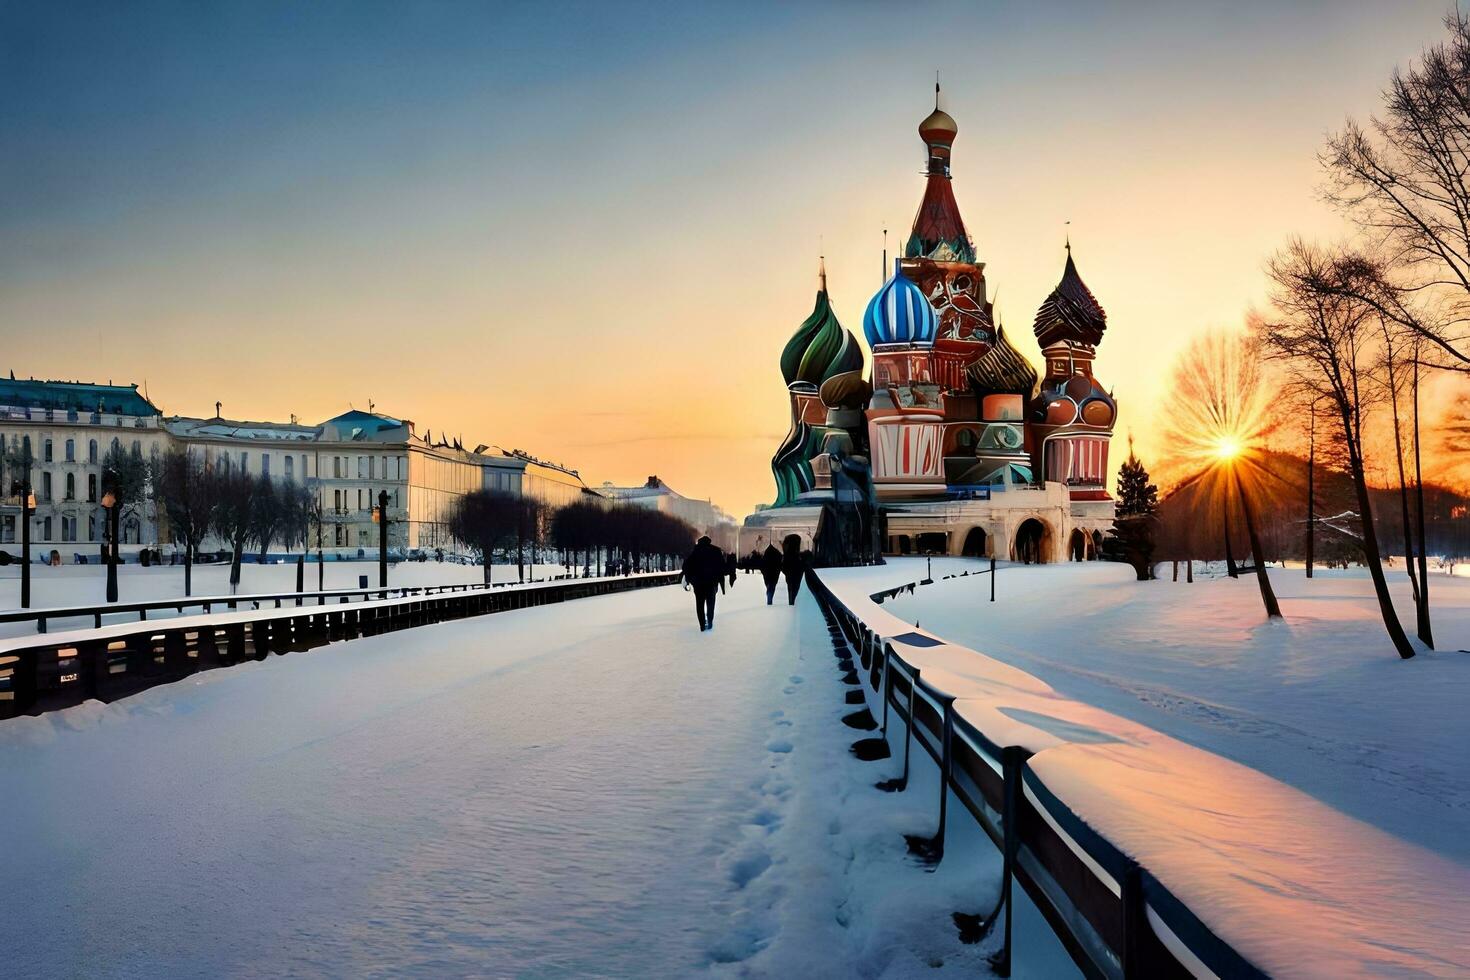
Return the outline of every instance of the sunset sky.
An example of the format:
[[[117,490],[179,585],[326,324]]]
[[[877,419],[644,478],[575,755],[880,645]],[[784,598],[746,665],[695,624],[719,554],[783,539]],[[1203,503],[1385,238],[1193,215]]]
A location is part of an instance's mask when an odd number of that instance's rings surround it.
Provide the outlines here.
[[[322,419],[372,399],[380,410],[476,442],[522,448],[577,467],[590,484],[639,482],[650,473],[741,515],[774,495],[768,460],[787,428],[787,402],[776,361],[784,341],[810,310],[822,252],[838,317],[860,337],[862,308],[879,285],[884,227],[892,248],[905,238],[922,191],[923,150],[914,128],[931,107],[935,69],[960,130],[954,153],[955,191],[1006,326],[1034,362],[1031,316],[1060,275],[1067,229],[1081,273],[1110,315],[1096,373],[1119,397],[1119,444],[1132,431],[1145,458],[1159,451],[1155,410],[1173,358],[1196,330],[1237,324],[1263,296],[1262,261],[1293,232],[1330,238],[1343,228],[1319,198],[1315,155],[1328,131],[1373,110],[1390,72],[1440,36],[1446,1],[1381,3],[897,4],[388,4],[86,5],[0,3],[0,367],[22,376],[144,383],[164,412],[258,419]]]

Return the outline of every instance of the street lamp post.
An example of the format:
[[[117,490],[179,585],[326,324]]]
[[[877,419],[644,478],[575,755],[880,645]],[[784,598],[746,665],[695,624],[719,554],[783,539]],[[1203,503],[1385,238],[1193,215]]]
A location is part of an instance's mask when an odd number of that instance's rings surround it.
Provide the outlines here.
[[[378,497],[378,503],[373,512],[373,521],[379,525],[379,582],[380,588],[387,588],[387,574],[388,521],[386,511],[388,496],[386,490],[380,490]]]
[[[1313,578],[1314,554],[1315,503],[1314,482],[1315,456],[1315,429],[1316,407],[1318,399],[1314,399],[1311,404],[1309,431],[1309,453],[1307,479],[1307,522],[1305,548],[1305,577]]]
[[[106,591],[106,601],[110,603],[118,601],[117,566],[118,530],[117,522],[118,508],[116,495],[109,489],[100,501],[106,513],[107,536],[108,540]]]
[[[22,526],[21,608],[30,607],[31,583],[30,523],[34,512],[36,503],[34,494],[28,483],[21,488]]]

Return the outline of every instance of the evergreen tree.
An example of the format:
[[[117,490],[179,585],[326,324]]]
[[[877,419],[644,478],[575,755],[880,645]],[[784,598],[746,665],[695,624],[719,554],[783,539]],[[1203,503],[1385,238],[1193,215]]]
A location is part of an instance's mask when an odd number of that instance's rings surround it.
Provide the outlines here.
[[[1149,473],[1133,452],[1130,440],[1130,455],[1119,469],[1118,490],[1119,497],[1116,512],[1117,517],[1153,516],[1158,506],[1158,488],[1149,481]]]
[[[1118,499],[1112,532],[1116,552],[1134,568],[1139,582],[1152,579],[1152,557],[1155,551],[1156,511],[1158,506],[1157,487],[1150,482],[1147,470],[1133,452],[1130,438],[1130,455],[1120,468],[1118,482]]]

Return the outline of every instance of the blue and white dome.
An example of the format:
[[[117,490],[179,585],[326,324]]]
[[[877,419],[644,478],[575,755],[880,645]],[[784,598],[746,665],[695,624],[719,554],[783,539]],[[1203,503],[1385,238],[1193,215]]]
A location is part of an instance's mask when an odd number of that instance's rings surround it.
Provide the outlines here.
[[[935,310],[918,286],[895,270],[894,276],[880,289],[867,306],[863,322],[866,339],[871,347],[897,344],[932,346],[936,334],[938,317]]]

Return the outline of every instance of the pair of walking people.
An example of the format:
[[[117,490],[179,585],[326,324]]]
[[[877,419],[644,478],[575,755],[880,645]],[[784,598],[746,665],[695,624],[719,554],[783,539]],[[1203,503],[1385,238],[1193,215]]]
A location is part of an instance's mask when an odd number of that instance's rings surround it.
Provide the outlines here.
[[[686,590],[693,590],[697,617],[702,632],[713,629],[716,597],[726,589],[726,578],[733,587],[737,576],[734,554],[727,556],[704,535],[685,560],[682,569],[682,577]],[[782,574],[786,577],[789,604],[793,606],[800,589],[804,565],[798,536],[790,535],[784,543],[784,552],[769,545],[761,558],[760,566],[766,586],[767,604],[771,605]]]
[[[766,587],[767,605],[773,604],[775,593],[783,573],[786,579],[789,605],[793,605],[800,590],[805,563],[800,549],[800,538],[796,535],[788,535],[783,544],[783,549],[779,550],[771,543],[760,556],[760,568]]]

